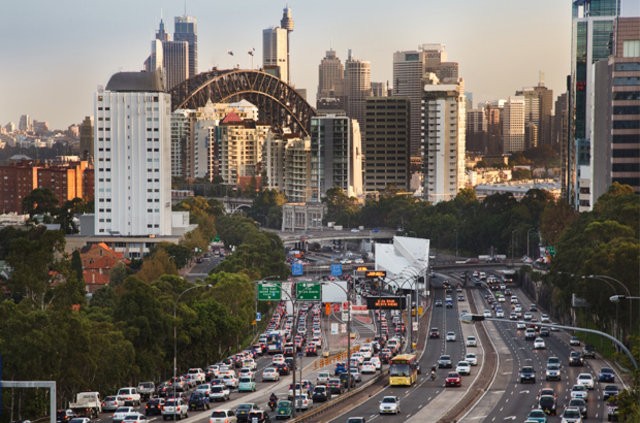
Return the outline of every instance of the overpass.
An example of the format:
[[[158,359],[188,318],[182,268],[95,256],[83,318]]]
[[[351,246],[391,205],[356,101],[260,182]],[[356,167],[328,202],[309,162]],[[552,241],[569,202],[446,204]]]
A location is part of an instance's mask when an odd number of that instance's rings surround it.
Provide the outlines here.
[[[349,241],[376,240],[374,241],[391,240],[397,234],[396,230],[386,228],[374,229],[366,229],[354,231],[348,229],[338,230],[331,228],[323,228],[318,230],[294,231],[277,231],[266,229],[265,230],[276,233],[282,241],[285,247],[294,245],[299,242],[313,242],[324,243],[336,240]]]

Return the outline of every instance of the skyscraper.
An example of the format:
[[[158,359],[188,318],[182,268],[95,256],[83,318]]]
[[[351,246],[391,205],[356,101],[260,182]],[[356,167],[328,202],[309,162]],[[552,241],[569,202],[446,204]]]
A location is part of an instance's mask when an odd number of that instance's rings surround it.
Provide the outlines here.
[[[574,0],[572,14],[572,41],[571,64],[570,107],[569,117],[571,133],[568,147],[562,149],[565,172],[562,179],[562,196],[579,210],[591,210],[592,172],[593,113],[594,109],[593,98],[594,63],[609,58],[615,18],[620,14],[620,0]]]
[[[341,61],[337,56],[335,50],[331,49],[327,51],[318,68],[319,81],[316,99],[319,103],[321,99],[330,98],[341,98],[344,94],[344,67]]]
[[[197,74],[198,72],[197,27],[197,19],[192,16],[182,15],[184,16],[176,16],[174,22],[174,41],[184,41],[188,43],[189,59],[189,64],[188,77],[190,78]]]
[[[93,118],[89,116],[86,116],[83,121],[80,125],[79,133],[80,137],[80,148],[81,156],[83,160],[88,160],[89,157],[94,158],[94,137]]]
[[[366,98],[372,96],[371,81],[371,67],[370,62],[356,59],[351,56],[351,50],[345,63],[345,75],[344,79],[346,103],[346,108],[347,116],[357,120],[360,126],[364,127],[365,105]]]
[[[415,156],[420,155],[420,147],[422,140],[420,130],[421,124],[419,119],[421,112],[420,108],[423,94],[423,78],[426,72],[434,72],[439,80],[445,82],[446,78],[458,79],[458,64],[454,62],[446,62],[447,58],[445,46],[441,44],[422,44],[417,50],[401,51],[394,53],[393,58],[393,95],[406,97],[410,100],[411,126],[410,140],[411,144],[411,154]]]
[[[409,133],[410,128],[409,99],[402,97],[371,97],[366,100],[365,113],[364,144],[365,169],[364,176],[365,192],[386,190],[387,188],[405,191],[409,190],[410,174],[410,156]]]
[[[464,85],[461,78],[454,83],[441,83],[438,77],[433,73],[428,73],[425,78],[421,115],[421,129],[424,134],[423,143],[424,194],[425,199],[433,203],[450,200],[455,197],[460,189],[464,187],[465,166],[464,168],[465,150],[466,114],[465,110],[466,100],[464,94]]]
[[[263,29],[263,67],[265,72],[273,74],[285,82],[289,83],[288,65],[288,61],[287,57],[288,53],[288,30],[278,27]]]
[[[169,35],[165,30],[163,20],[161,20],[155,39],[151,42],[151,55],[145,60],[144,67],[147,72],[150,72],[161,69],[164,73],[166,90],[169,90],[189,78],[190,66],[190,55],[189,57],[190,44],[186,41],[171,41]]]
[[[287,63],[287,79],[284,80],[291,85],[290,59],[290,34],[294,29],[294,22],[292,17],[292,13],[291,8],[287,7],[283,9],[283,16],[281,20],[281,27],[287,31],[286,57]]]
[[[113,75],[104,90],[100,88],[95,95],[94,107],[95,125],[95,234],[131,236],[170,235],[172,227],[170,153],[171,148],[170,129],[171,101],[170,95],[164,92],[161,73],[155,72],[121,72]]]
[[[504,104],[501,121],[502,123],[503,153],[509,153],[523,151],[525,148],[525,99],[521,96],[510,96]]]

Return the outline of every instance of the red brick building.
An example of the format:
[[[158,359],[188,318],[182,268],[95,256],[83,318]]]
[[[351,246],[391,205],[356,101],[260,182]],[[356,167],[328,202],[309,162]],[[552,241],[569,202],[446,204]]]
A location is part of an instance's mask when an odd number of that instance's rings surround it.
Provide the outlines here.
[[[120,263],[129,264],[128,260],[124,258],[122,253],[115,252],[104,243],[98,243],[89,245],[80,250],[80,255],[83,268],[83,276],[87,291],[92,293],[100,288],[109,284],[110,278],[110,270]]]

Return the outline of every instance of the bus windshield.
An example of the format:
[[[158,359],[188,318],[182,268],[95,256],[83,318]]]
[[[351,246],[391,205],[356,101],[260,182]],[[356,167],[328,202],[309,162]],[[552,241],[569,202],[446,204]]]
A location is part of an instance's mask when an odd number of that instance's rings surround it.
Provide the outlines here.
[[[389,371],[390,376],[410,376],[411,372],[411,366],[408,364],[402,364],[392,363]]]

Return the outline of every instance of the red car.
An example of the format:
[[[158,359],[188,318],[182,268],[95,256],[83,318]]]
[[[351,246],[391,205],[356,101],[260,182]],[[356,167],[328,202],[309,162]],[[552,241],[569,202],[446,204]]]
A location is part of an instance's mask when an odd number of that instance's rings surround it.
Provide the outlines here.
[[[449,372],[445,380],[445,386],[450,387],[448,386],[456,387],[460,387],[461,385],[461,377],[458,373],[454,372]]]
[[[318,355],[316,346],[314,345],[310,345],[306,347],[306,356],[316,356]]]

